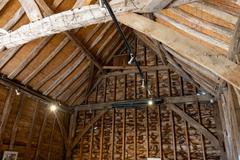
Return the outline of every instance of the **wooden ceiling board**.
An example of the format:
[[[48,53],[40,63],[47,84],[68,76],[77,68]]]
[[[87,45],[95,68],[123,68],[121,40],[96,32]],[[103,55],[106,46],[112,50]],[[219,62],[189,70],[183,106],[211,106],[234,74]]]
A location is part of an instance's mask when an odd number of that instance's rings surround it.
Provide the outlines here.
[[[19,5],[18,0],[10,0],[6,5],[0,12],[0,20],[1,18],[0,24],[0,28],[1,28],[12,18],[14,14],[18,9],[20,7],[20,3]]]
[[[56,75],[49,80],[40,88],[39,89],[40,92],[43,92],[47,90],[47,88],[48,88],[59,78],[66,72],[71,68],[72,68],[73,65],[76,64],[78,59],[81,59],[79,58],[83,55],[81,54],[79,54],[72,62],[71,61],[69,65],[68,65]],[[50,70],[53,71],[53,70],[54,69]]]
[[[59,34],[55,36],[51,39],[51,40],[41,51],[31,62],[19,75],[17,78],[18,79],[21,81],[22,81],[37,67],[48,57],[55,48],[65,37],[65,35],[63,34]],[[70,51],[74,50],[74,46],[72,45],[68,47],[67,46],[61,51],[59,53],[59,55],[62,55],[62,57],[59,57],[59,60],[52,61],[55,66],[52,66],[51,70],[52,69],[59,64],[59,61],[63,61],[67,55],[66,52],[72,52]],[[66,51],[64,50],[65,48],[69,50]],[[60,54],[62,51],[63,53],[64,54]],[[45,76],[44,74],[43,76]]]

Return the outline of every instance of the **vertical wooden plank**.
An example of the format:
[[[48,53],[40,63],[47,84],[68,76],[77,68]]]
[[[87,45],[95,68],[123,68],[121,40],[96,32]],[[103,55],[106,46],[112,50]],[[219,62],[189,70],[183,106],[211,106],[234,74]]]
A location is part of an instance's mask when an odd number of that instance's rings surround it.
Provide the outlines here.
[[[94,124],[91,128],[91,133],[90,137],[91,135],[90,142],[90,147],[89,156],[89,160],[93,159],[92,158],[93,142],[94,134]],[[92,119],[94,119],[96,112],[97,111],[94,111],[92,117]]]
[[[104,114],[101,119],[101,129],[100,142],[100,158],[98,159],[102,160],[103,158],[103,144],[104,130]]]
[[[33,132],[35,127],[37,114],[38,109],[40,105],[40,101],[38,101],[34,106],[34,111],[32,117],[32,121],[28,137],[28,141],[26,146],[26,150],[29,151],[25,153],[25,157],[28,157],[30,152],[31,153],[32,153],[31,151],[32,149],[31,145],[32,147]]]
[[[53,145],[53,139],[55,127],[56,122],[56,118],[54,116],[53,126],[51,131],[50,140],[48,151],[48,160],[51,160],[51,156]]]
[[[201,143],[203,154],[202,152],[203,156],[203,160],[206,160],[206,153],[205,148],[204,137],[201,133]],[[199,102],[197,102],[197,108],[198,118],[198,122],[202,125],[201,111]]]
[[[136,109],[132,110],[134,111],[133,117],[134,121],[134,160],[137,160],[137,110]]]
[[[188,130],[189,126],[188,128],[188,122],[186,121],[184,122],[185,128],[185,132],[184,130],[185,134],[186,141],[187,147],[187,152],[188,160],[191,160],[190,144],[189,139],[189,128]],[[181,96],[184,96],[184,89],[182,76],[180,81],[181,89]],[[187,105],[183,104],[183,111],[186,112],[186,106]]]
[[[104,159],[103,158],[103,150],[104,136],[104,114],[101,119],[101,128],[100,143],[100,160]],[[106,89],[107,85],[106,80],[105,78],[104,87],[104,102],[106,102]],[[98,90],[98,86],[97,89],[96,94],[97,96]],[[97,99],[96,97],[96,101],[97,103]]]
[[[159,131],[159,146],[160,154],[160,158],[163,159],[163,155],[162,140],[162,132],[161,117],[161,108],[159,104],[158,109],[158,123],[159,129],[158,127]]]
[[[123,113],[123,127],[122,142],[122,160],[125,160],[125,146],[126,132],[126,108],[124,108]],[[124,88],[124,100],[126,100],[126,95],[127,81],[127,77],[125,74],[124,81],[124,85],[125,83]]]
[[[134,108],[134,113],[133,117],[134,121],[134,160],[138,159],[137,158],[137,117],[136,119],[137,115],[137,110],[138,109]],[[137,99],[137,84],[136,80],[137,78],[137,74],[135,74],[134,85],[134,99]],[[135,51],[137,53],[135,53],[137,57],[138,47],[138,41],[139,43],[138,38],[135,42]]]
[[[174,115],[173,111],[170,111],[170,118],[172,130],[172,134],[173,148],[174,160],[176,160],[177,156],[176,147],[176,143],[175,130]],[[171,78],[171,74],[170,72],[172,71],[168,70],[168,77],[169,83],[168,81],[169,92],[169,96],[172,96],[172,89]]]
[[[158,73],[160,72],[156,71],[156,75],[154,76],[156,76],[155,80],[156,88],[156,97],[159,97],[160,96],[159,87],[159,81],[158,76],[159,74]],[[158,57],[156,56],[155,55],[156,59],[155,65],[158,66]]]
[[[114,152],[115,138],[115,117],[116,111],[117,110],[113,109],[112,124],[112,128],[111,143],[111,160],[114,160]],[[117,81],[116,83],[116,77],[114,77],[114,101],[116,101],[116,85]]]
[[[112,122],[112,128],[111,143],[111,160],[114,160],[114,148],[115,142],[114,144],[115,140],[114,137],[115,139],[115,111],[116,113],[115,109],[113,109]]]
[[[12,105],[15,95],[14,93],[14,89],[12,88],[10,88],[8,95],[5,102],[3,111],[0,124],[0,147],[1,149],[2,141],[3,141],[2,137],[6,127],[6,125],[8,121],[10,114],[11,111],[13,106]]]
[[[146,146],[147,152],[146,150],[147,154],[147,157],[149,157],[149,132],[148,119],[148,107],[145,107],[145,112],[146,116],[145,114],[146,118],[145,117],[146,123],[145,121],[146,125],[146,134],[147,148]]]
[[[172,128],[172,133],[173,137],[171,138],[173,138],[173,142],[174,156],[174,160],[177,160],[176,143],[175,130],[174,114],[173,111],[170,111],[170,117]]]
[[[18,124],[19,124],[23,109],[24,105],[23,104],[25,98],[23,94],[20,96],[20,102],[19,102],[17,115],[14,122],[12,131],[11,136],[11,137],[10,143],[9,150],[13,150],[14,146],[14,144],[18,128]]]
[[[40,133],[38,139],[36,152],[35,156],[35,160],[39,159],[38,158],[39,153],[40,151],[40,147],[43,135],[47,122],[48,117],[49,113],[48,111],[44,116],[44,119],[41,126]]]
[[[82,160],[83,154],[83,139],[85,138],[81,138],[80,145],[80,151],[79,156],[80,154],[80,160]],[[86,122],[86,111],[84,111],[84,117],[83,128],[85,128]]]

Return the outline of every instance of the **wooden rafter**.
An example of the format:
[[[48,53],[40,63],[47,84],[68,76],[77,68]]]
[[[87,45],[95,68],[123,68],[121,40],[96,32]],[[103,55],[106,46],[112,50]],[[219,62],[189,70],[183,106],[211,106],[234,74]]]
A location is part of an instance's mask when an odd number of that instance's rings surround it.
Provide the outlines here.
[[[215,75],[221,78],[227,82],[231,84],[240,90],[240,67],[236,64],[226,58],[226,57],[219,55],[212,51],[205,48],[194,41],[188,38],[184,37],[180,34],[165,26],[158,23],[152,21],[142,16],[132,13],[125,13],[118,17],[121,22],[126,25],[155,39],[161,42],[178,53],[178,55],[201,66],[206,69],[210,71]]]
[[[58,85],[62,83],[60,82],[62,82],[75,70],[80,66],[80,64],[84,62],[85,57],[86,56],[82,54],[76,61],[73,65],[73,66],[67,69],[62,75],[58,77],[56,81],[53,81],[55,82],[51,84],[50,87],[47,88],[43,93],[44,95],[48,95],[58,86],[60,86]]]
[[[63,139],[64,145],[66,149],[69,147],[69,143],[67,138],[68,136],[67,131],[62,121],[59,116],[59,113],[58,112],[54,112],[55,117],[58,125],[60,129],[61,134]]]
[[[76,36],[73,32],[69,31],[65,32],[64,32],[69,39],[79,47],[77,48],[80,48],[87,57],[95,64],[97,68],[99,68],[100,71],[104,73],[103,69],[102,69],[101,65],[92,54],[85,46]],[[43,0],[37,0],[37,2],[40,6],[42,10],[46,13],[47,16],[51,16],[54,13],[47,5]],[[76,1],[75,5],[77,3]]]
[[[103,8],[98,5],[92,5],[90,6],[85,6],[79,9],[79,8],[52,15],[41,20],[25,25],[14,31],[1,36],[0,43],[0,48],[5,48],[3,47],[9,48],[24,44],[28,42],[41,37],[48,36],[54,34],[81,27],[108,21],[111,20],[108,11],[104,8]],[[111,5],[113,8],[116,14],[129,11],[149,12],[149,9],[157,9],[167,7],[165,6],[169,4],[169,0],[167,4],[166,1],[160,0],[149,0],[143,1],[139,0],[131,1],[127,1],[127,5],[124,7],[121,6],[125,5],[125,1],[112,1]],[[45,11],[45,12],[50,10],[46,10],[46,6],[40,5],[38,6],[42,7]],[[157,8],[153,8],[152,4],[156,4]]]
[[[34,0],[17,0],[20,2],[28,17],[31,21],[35,21],[43,18],[41,13],[38,7],[38,6]]]
[[[0,3],[0,11],[5,7],[10,0],[1,0]]]
[[[177,105],[172,104],[168,104],[168,108],[170,109],[176,113],[180,116],[186,121],[188,122],[188,124],[195,128],[197,130],[207,138],[215,147],[219,148],[220,144],[217,138],[209,131],[203,126],[196,121],[191,117],[188,115],[183,111],[176,106]]]

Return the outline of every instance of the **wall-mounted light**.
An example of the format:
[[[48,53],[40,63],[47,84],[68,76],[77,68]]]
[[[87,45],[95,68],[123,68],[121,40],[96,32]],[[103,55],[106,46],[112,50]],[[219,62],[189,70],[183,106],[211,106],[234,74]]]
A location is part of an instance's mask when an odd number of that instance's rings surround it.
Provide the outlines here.
[[[129,65],[133,63],[134,59],[134,56],[132,54],[131,57],[129,61],[128,62]]]
[[[55,112],[57,109],[57,105],[53,104],[50,106],[50,110],[53,112]]]
[[[20,95],[21,94],[18,89],[15,89],[16,95]]]
[[[152,106],[154,102],[153,101],[151,98],[148,102],[148,105],[151,106]]]

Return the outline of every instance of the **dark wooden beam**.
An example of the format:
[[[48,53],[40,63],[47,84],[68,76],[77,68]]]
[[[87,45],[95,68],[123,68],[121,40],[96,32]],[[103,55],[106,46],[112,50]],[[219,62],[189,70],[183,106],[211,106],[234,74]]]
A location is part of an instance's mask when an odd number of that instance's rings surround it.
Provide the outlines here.
[[[88,124],[82,131],[79,135],[75,137],[75,140],[74,138],[71,148],[72,146],[72,149],[79,143],[81,139],[89,130],[104,114],[109,110],[107,109],[104,110],[94,117],[94,119],[90,122]]]
[[[15,141],[18,128],[18,125],[20,121],[20,119],[22,115],[23,109],[25,105],[24,104],[25,99],[24,95],[21,95],[19,104],[18,105],[18,110],[17,115],[14,122],[12,130],[10,143],[9,150],[13,150],[14,146],[14,143]]]
[[[31,88],[21,85],[21,84],[9,79],[3,76],[1,76],[0,79],[0,84],[4,85],[5,86],[10,88],[19,90],[22,94],[23,93],[32,98],[35,99],[41,100],[44,103],[48,103],[46,104],[52,103],[56,104],[59,103],[55,100],[49,97],[45,96],[38,92],[31,89]],[[63,105],[59,106],[59,110],[65,112],[69,112],[70,110],[70,108],[65,104],[61,104]]]
[[[220,146],[219,140],[207,129],[202,125],[187,114],[176,106],[177,105],[171,104],[167,104],[168,108],[176,113],[183,119],[189,123],[189,125],[191,125],[193,127],[207,138],[212,144],[214,146],[217,148],[221,147]]]
[[[58,112],[54,112],[57,123],[60,129],[60,130],[63,140],[65,147],[65,149],[69,149],[68,148],[70,144],[68,142],[67,136],[68,137],[67,131],[62,121],[59,116],[59,113]]]
[[[7,98],[6,98],[2,114],[1,118],[0,127],[0,149],[1,147],[3,138],[2,140],[2,137],[4,132],[9,118],[10,114],[11,111],[13,106],[12,104],[15,96],[15,92],[13,88],[9,88],[11,89],[9,90]]]
[[[41,156],[39,155],[40,149],[40,147],[41,143],[45,128],[46,128],[48,116],[49,116],[49,112],[45,113],[43,121],[41,125],[41,127],[37,143],[36,153],[35,156],[35,160],[38,160],[40,158],[37,156]]]
[[[139,99],[137,100],[130,100],[120,101],[110,102],[100,103],[81,105],[73,106],[74,109],[80,111],[85,110],[89,110],[89,109],[93,110],[110,109],[119,104],[128,104],[132,105],[133,108],[134,106],[133,104],[135,104],[135,106],[140,106],[138,105],[146,104],[147,106],[149,99]],[[162,100],[164,104],[171,104],[169,103],[178,104],[183,104],[185,103],[190,104],[198,102],[209,103],[210,103],[211,98],[213,100],[215,99],[208,95],[203,95],[199,96],[195,95],[192,95],[188,96],[170,97],[164,97],[152,99],[153,101],[158,103]],[[141,104],[140,103],[141,101]]]

